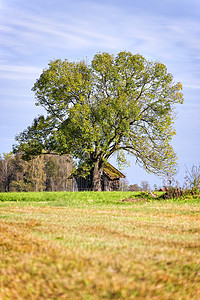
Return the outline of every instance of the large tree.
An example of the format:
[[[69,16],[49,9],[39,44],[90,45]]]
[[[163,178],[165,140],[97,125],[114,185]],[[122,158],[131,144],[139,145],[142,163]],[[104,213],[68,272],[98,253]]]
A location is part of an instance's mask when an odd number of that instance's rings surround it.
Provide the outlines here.
[[[18,145],[14,147],[15,151],[23,151],[24,156],[38,155],[43,152],[48,153],[69,154],[79,162],[79,172],[91,175],[91,189],[96,190],[101,190],[101,175],[102,169],[107,160],[116,152],[120,162],[125,162],[125,153],[133,154],[138,164],[144,167],[147,171],[162,175],[175,172],[176,156],[170,144],[171,139],[175,132],[173,125],[175,117],[174,109],[176,104],[183,102],[182,87],[180,83],[175,83],[171,74],[167,72],[167,68],[161,63],[149,61],[139,54],[134,55],[129,52],[121,52],[116,56],[105,53],[97,53],[89,65],[84,61],[74,62],[57,60],[51,61],[34,85],[33,89],[37,100],[36,104],[46,109],[46,115],[37,117],[31,126],[17,136]]]

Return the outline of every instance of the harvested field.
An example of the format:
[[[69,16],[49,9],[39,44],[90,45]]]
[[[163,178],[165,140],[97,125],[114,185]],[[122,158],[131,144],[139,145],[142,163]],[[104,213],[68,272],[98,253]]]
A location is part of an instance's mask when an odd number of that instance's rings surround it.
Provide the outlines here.
[[[129,195],[119,196],[113,195],[113,200],[106,201],[106,194],[100,195],[89,193],[84,197],[80,192],[80,200],[61,199],[55,198],[55,201],[27,201],[14,202],[8,201],[0,202],[0,270],[2,299],[162,299],[200,299],[200,202],[198,198],[193,201],[180,203],[175,201],[143,201],[135,195],[136,201],[121,201],[133,197]]]

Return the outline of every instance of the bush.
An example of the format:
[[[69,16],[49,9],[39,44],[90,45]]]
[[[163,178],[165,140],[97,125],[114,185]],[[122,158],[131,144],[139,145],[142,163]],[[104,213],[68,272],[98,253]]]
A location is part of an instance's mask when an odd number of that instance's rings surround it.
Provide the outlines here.
[[[188,196],[194,196],[199,195],[199,190],[197,188],[185,189],[178,187],[173,187],[171,186],[166,188],[166,192],[161,196],[163,199],[169,199],[180,198],[184,198]]]
[[[171,187],[173,186],[165,188],[166,191],[162,196],[163,199],[180,198],[182,195],[183,197],[184,192],[182,188],[178,187]]]

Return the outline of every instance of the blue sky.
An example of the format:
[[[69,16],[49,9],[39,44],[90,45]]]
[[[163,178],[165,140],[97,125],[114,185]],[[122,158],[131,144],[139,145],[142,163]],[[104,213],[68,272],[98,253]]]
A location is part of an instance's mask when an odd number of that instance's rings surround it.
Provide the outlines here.
[[[148,59],[159,61],[167,66],[169,72],[173,74],[175,81],[180,81],[183,85],[183,90],[185,101],[183,105],[177,106],[177,118],[175,125],[177,134],[173,139],[172,144],[178,156],[179,171],[177,178],[179,182],[183,182],[185,168],[200,164],[200,0],[194,0],[102,0],[76,0],[72,1],[66,0],[0,0],[0,135],[0,153],[11,151],[15,136],[32,123],[33,118],[42,113],[42,109],[35,106],[34,94],[30,91],[34,83],[41,73],[43,69],[47,67],[49,61],[57,58],[73,60],[87,59],[88,63],[97,52],[104,51],[114,54],[124,50],[142,54]],[[147,180],[153,187],[153,184],[162,185],[163,180],[148,173],[135,165],[135,161],[131,158],[131,166],[123,169],[130,184]]]

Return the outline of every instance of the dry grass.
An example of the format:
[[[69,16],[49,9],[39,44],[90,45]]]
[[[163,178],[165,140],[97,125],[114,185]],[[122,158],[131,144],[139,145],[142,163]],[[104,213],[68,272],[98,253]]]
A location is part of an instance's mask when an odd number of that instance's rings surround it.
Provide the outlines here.
[[[149,203],[117,203],[112,205],[95,203],[90,199],[84,204],[71,207],[66,203],[32,203],[0,203],[1,216],[0,231],[0,270],[2,299],[115,299],[200,299],[200,203],[186,204],[153,201]]]

